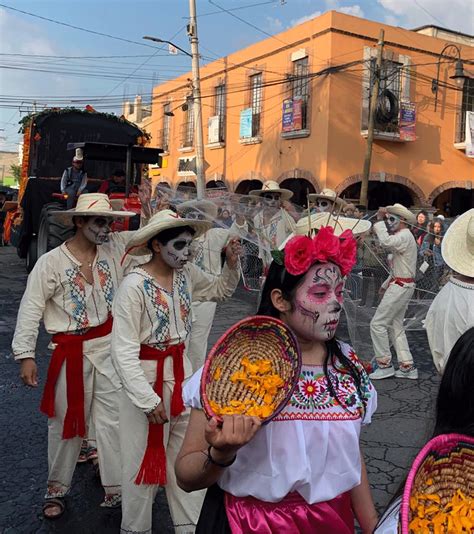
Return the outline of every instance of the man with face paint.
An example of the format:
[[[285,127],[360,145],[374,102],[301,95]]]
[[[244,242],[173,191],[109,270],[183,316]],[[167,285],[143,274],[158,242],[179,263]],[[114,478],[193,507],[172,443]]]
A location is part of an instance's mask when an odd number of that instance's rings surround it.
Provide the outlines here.
[[[260,197],[261,201],[261,209],[254,218],[253,223],[254,228],[259,240],[259,256],[262,260],[265,266],[268,266],[272,260],[270,251],[278,248],[295,229],[295,219],[283,206],[284,202],[289,200],[293,196],[293,192],[287,189],[280,188],[277,182],[270,180],[264,183],[261,190],[256,190],[250,191],[249,195],[255,197]]]
[[[231,224],[230,228],[222,227],[215,227],[211,228],[193,241],[192,250],[192,262],[205,272],[217,276],[222,273],[222,253],[232,235],[235,237],[243,233],[246,225],[239,217],[240,224],[236,221]],[[210,301],[194,301],[192,305],[192,324],[191,333],[188,343],[188,354],[194,372],[203,365],[207,352],[208,339],[215,315],[217,303]],[[216,219],[218,210],[216,204],[209,200],[191,200],[177,205],[177,212],[184,218],[192,220],[205,220],[213,223]]]
[[[42,319],[55,347],[46,377],[41,411],[48,415],[48,446],[49,472],[43,513],[46,518],[57,519],[65,510],[64,496],[68,493],[89,419],[94,423],[102,484],[106,495],[102,506],[111,507],[120,504],[120,464],[118,444],[118,392],[121,386],[110,357],[110,343],[112,300],[122,278],[121,257],[133,232],[111,233],[110,225],[115,218],[134,216],[132,212],[114,211],[105,194],[82,194],[75,209],[54,214],[66,224],[75,224],[75,234],[71,239],[39,258],[28,278],[27,286],[20,305],[12,347],[15,359],[21,362],[21,378],[26,385],[37,388],[39,381],[35,359],[35,352],[40,320]]]
[[[376,225],[374,229],[381,246],[392,254],[392,266],[390,275],[382,285],[383,297],[370,324],[371,336],[378,367],[370,376],[371,379],[381,379],[394,376],[400,378],[417,379],[418,375],[408,343],[403,322],[406,311],[415,289],[415,281],[417,254],[417,245],[409,226],[416,224],[416,216],[405,207],[399,204],[378,209]],[[393,343],[397,356],[399,368],[396,372],[393,366],[389,342]]]
[[[114,324],[112,334],[112,360],[124,387],[120,403],[120,441],[122,468],[122,519],[121,532],[152,532],[152,506],[159,486],[165,486],[170,511],[176,533],[194,532],[203,498],[199,493],[190,495],[178,488],[174,473],[175,458],[183,440],[189,417],[189,410],[185,410],[182,399],[182,384],[193,373],[186,346],[192,327],[191,305],[193,301],[219,301],[231,296],[238,284],[239,274],[237,269],[239,248],[238,242],[231,240],[226,249],[227,261],[219,276],[207,274],[190,261],[192,241],[210,229],[211,223],[204,220],[182,218],[171,210],[162,210],[154,215],[147,226],[137,231],[129,244],[129,253],[138,257],[153,253],[151,261],[132,269],[119,288],[113,306]]]
[[[331,189],[325,188],[319,193],[309,194],[309,200],[312,204],[311,213],[332,213],[336,211],[341,211],[346,205],[345,201],[338,197],[337,193]]]

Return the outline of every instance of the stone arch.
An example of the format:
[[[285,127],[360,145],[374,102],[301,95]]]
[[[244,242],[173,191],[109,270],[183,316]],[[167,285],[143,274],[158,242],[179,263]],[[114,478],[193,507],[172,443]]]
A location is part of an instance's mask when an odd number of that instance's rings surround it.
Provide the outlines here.
[[[422,189],[415,183],[407,177],[400,175],[388,173],[382,171],[380,172],[370,172],[369,181],[395,183],[402,185],[409,189],[413,196],[415,206],[420,207],[429,207],[429,204]],[[362,181],[362,174],[358,173],[348,177],[336,186],[335,191],[339,194],[352,185]]]
[[[431,205],[436,198],[438,196],[445,191],[449,189],[459,188],[464,189],[462,188],[467,188],[467,181],[449,181],[443,183],[435,188],[428,197],[427,201]]]
[[[304,170],[305,169],[294,168],[283,173],[279,175],[279,176],[276,180],[279,184],[285,180],[293,178],[298,179],[302,179],[306,180],[312,184],[316,192],[320,192],[321,188],[319,183],[317,179],[313,175],[310,171]]]
[[[233,185],[233,191],[236,192],[241,184],[245,182],[260,181],[262,185],[268,178],[258,171],[249,171],[239,176],[237,180]],[[241,185],[240,189],[243,187]]]

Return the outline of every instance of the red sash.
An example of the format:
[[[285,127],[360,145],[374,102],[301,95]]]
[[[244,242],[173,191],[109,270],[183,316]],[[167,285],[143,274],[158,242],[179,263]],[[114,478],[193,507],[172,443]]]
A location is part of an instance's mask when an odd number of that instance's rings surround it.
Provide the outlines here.
[[[413,283],[416,281],[412,278],[405,278],[395,277],[390,280],[389,284],[395,283],[397,285],[404,287],[405,284]]]
[[[164,362],[167,357],[171,356],[173,360],[174,385],[171,402],[171,417],[175,417],[181,414],[185,409],[182,397],[182,386],[184,379],[184,365],[183,361],[184,347],[184,343],[173,345],[164,350],[160,350],[147,345],[141,345],[139,360],[155,360],[157,363],[156,380],[153,386],[154,391],[163,400]],[[163,424],[149,424],[147,444],[140,469],[134,483],[138,485],[143,484],[166,485],[166,454],[164,444]]]
[[[53,335],[52,340],[57,346],[52,355],[47,374],[40,410],[51,418],[55,416],[55,389],[62,366],[66,361],[66,376],[67,408],[63,428],[63,439],[69,439],[77,436],[84,437],[86,433],[84,409],[83,359],[83,342],[103,337],[111,333],[113,320],[110,315],[105,323],[89,329],[86,333],[78,335],[71,333],[58,333]]]

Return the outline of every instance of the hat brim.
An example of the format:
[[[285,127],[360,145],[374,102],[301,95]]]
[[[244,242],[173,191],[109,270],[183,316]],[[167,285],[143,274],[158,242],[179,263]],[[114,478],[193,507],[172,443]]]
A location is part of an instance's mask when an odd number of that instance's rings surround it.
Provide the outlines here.
[[[339,205],[345,206],[347,204],[342,198],[338,197],[335,198],[330,196],[318,194],[309,194],[308,197],[309,200],[312,201],[316,200],[321,199],[327,200],[334,203],[334,204]]]
[[[249,192],[250,197],[251,196],[261,196],[268,193],[277,193],[281,195],[282,200],[288,200],[293,197],[293,192],[287,189],[259,189],[257,190],[253,190]]]
[[[86,217],[103,217],[116,219],[133,217],[138,214],[133,212],[123,211],[105,211],[101,212],[99,211],[95,212],[91,211],[77,211],[74,209],[70,210],[56,211],[50,211],[51,216],[56,220],[66,225],[68,224],[72,225],[72,218],[81,216]]]
[[[358,236],[367,232],[371,229],[372,223],[365,219],[358,219],[343,217],[335,217],[331,214],[328,218],[328,213],[319,213],[311,215],[311,230],[318,230],[323,227],[330,226],[334,228],[334,233],[337,237],[347,230],[351,230],[354,236]],[[289,236],[278,249],[283,250],[290,239],[296,236],[309,234],[309,222],[307,217],[303,217],[297,222],[296,231]]]
[[[406,208],[405,209],[401,209],[396,206],[387,206],[386,208],[387,212],[393,215],[395,215],[404,219],[411,225],[415,225],[417,221],[416,220],[416,216]]]
[[[213,202],[206,200],[199,200],[195,199],[193,200],[189,200],[176,205],[176,209],[177,209],[179,213],[187,209],[194,209],[202,212],[207,214],[213,220],[217,217],[218,213],[218,207]]]
[[[137,230],[127,246],[128,255],[137,256],[141,256],[150,254],[150,251],[147,246],[148,242],[160,233],[171,228],[190,227],[195,231],[193,238],[194,239],[202,235],[212,227],[212,222],[208,221],[193,220],[182,218],[181,219],[162,221],[155,223],[150,223],[146,226]]]
[[[474,277],[474,254],[470,253],[467,244],[468,228],[471,218],[474,217],[474,208],[465,213],[471,213],[471,217],[465,214],[457,219],[451,224],[442,240],[441,247],[442,256],[446,264],[454,271],[462,275],[469,277]]]

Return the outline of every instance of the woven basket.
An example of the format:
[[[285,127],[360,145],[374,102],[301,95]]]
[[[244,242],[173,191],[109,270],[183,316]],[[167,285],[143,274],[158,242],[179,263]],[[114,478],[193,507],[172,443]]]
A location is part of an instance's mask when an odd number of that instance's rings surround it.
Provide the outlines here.
[[[400,511],[402,534],[411,534],[409,527],[412,516],[410,509],[410,496],[418,494],[437,494],[440,498],[444,507],[452,498],[456,491],[460,489],[466,497],[474,497],[474,438],[459,434],[444,434],[436,437],[429,441],[418,454],[410,470],[404,490]]]
[[[262,420],[263,423],[268,422],[276,416],[288,402],[298,381],[302,363],[299,347],[296,339],[289,327],[279,320],[266,316],[253,316],[239,322],[229,329],[217,342],[211,350],[206,359],[201,379],[201,400],[204,411],[209,418],[216,416],[211,407],[210,401],[226,406],[232,400],[243,401],[247,399],[262,405],[262,399],[257,398],[240,382],[233,383],[230,378],[235,372],[240,370],[242,357],[247,356],[250,361],[265,359],[271,361],[274,373],[279,375],[284,380],[284,385],[278,389],[274,398],[275,408],[271,415]],[[218,380],[214,379],[215,373],[218,368],[222,371]]]

